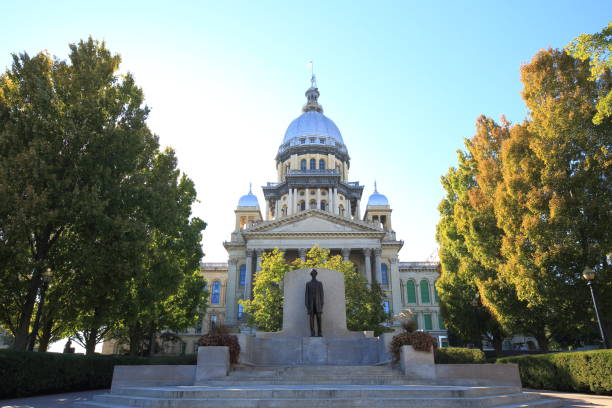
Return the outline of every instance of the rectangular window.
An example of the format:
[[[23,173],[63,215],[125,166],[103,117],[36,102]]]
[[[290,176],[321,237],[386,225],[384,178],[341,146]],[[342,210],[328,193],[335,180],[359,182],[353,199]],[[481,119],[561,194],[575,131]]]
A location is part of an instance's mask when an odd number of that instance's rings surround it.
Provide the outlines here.
[[[241,286],[245,286],[246,276],[246,265],[241,265],[239,271],[239,285]]]
[[[427,330],[431,330],[433,329],[432,320],[432,315],[430,314],[425,314],[423,315],[424,321],[424,329]]]
[[[437,304],[438,302],[439,304],[440,299],[438,295],[437,288],[436,290],[435,282],[433,286],[434,294],[434,298]]]
[[[445,325],[444,320],[441,314],[438,314],[439,329],[443,330],[446,329]]]
[[[406,284],[407,292],[407,303],[416,303],[416,290],[414,281],[410,280],[408,280]]]
[[[383,307],[385,314],[389,315],[391,311],[390,310],[390,302],[388,300],[384,300],[386,301],[383,301]]]

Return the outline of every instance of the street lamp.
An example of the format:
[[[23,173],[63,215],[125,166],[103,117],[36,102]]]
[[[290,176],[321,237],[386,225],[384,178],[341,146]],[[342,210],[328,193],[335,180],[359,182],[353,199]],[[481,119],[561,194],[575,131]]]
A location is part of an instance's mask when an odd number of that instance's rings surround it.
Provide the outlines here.
[[[601,320],[600,315],[599,308],[596,297],[593,287],[593,281],[596,275],[595,271],[586,265],[583,271],[583,276],[587,281],[587,285],[589,286],[596,316],[603,344],[605,349],[609,348],[608,340],[604,329]]]

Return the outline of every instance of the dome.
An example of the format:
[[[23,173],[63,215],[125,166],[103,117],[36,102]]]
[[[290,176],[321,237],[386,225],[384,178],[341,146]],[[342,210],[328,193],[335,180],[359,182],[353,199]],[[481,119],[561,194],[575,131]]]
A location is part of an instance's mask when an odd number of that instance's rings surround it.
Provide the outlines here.
[[[257,197],[253,194],[252,195],[251,187],[248,194],[244,195],[240,198],[238,203],[238,207],[259,207],[258,201]]]
[[[324,144],[334,144],[337,142],[344,146],[344,143],[340,131],[333,121],[320,112],[314,111],[307,111],[291,122],[286,132],[283,140],[283,144],[289,143],[292,144],[299,144],[299,138],[310,137],[325,138]],[[315,143],[320,144],[322,140],[316,140]],[[306,143],[311,142],[308,139]]]
[[[367,206],[389,206],[389,203],[387,198],[385,195],[381,194],[377,191],[376,182],[374,191],[370,196],[368,200]]]

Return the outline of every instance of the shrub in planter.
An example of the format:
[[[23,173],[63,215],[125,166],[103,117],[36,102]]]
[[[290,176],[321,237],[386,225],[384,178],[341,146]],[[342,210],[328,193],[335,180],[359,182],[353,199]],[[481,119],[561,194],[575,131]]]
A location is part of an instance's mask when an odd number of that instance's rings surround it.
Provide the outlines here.
[[[448,347],[444,348],[436,348],[434,356],[436,364],[481,364],[486,362],[485,356],[484,352],[478,349]]]
[[[237,336],[229,334],[226,328],[222,326],[217,326],[208,333],[200,337],[198,341],[198,345],[203,346],[225,346],[229,347],[230,361],[231,364],[237,364],[239,359],[240,351],[240,345]]]
[[[390,353],[392,354],[394,361],[399,361],[401,347],[405,345],[410,345],[417,351],[429,352],[432,348],[437,349],[437,340],[425,332],[418,331],[416,332],[403,332],[394,336],[390,345]]]

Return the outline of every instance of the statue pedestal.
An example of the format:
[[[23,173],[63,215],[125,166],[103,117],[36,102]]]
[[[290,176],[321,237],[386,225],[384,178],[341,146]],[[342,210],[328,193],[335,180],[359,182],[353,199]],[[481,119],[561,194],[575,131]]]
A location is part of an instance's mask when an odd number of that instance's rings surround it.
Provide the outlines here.
[[[377,338],[338,338],[316,337],[274,337],[268,338],[246,337],[241,345],[241,362],[250,364],[266,366],[321,365],[373,365],[388,360],[389,356],[383,342]]]

